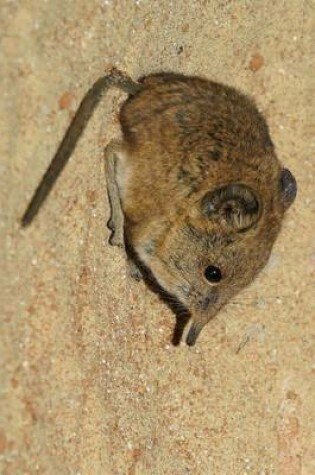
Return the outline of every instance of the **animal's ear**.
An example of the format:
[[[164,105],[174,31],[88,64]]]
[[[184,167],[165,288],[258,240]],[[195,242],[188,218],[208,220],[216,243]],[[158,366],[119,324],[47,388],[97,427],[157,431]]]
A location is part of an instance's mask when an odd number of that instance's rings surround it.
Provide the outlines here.
[[[241,184],[230,184],[207,193],[203,198],[201,202],[201,207],[203,215],[209,218],[221,218],[229,225],[233,227],[238,232],[245,231],[251,228],[259,219],[261,215],[261,206],[260,202],[252,189],[245,185]]]
[[[285,209],[286,210],[289,208],[294,201],[297,193],[297,184],[295,179],[291,172],[287,169],[282,169],[281,175],[280,178],[280,183],[281,199]]]

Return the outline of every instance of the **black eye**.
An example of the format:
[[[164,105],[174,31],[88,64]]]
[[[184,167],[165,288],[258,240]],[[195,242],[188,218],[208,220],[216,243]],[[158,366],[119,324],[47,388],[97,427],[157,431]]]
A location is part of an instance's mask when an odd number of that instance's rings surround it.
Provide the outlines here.
[[[217,283],[221,280],[222,276],[221,270],[218,267],[211,265],[207,267],[204,272],[204,275],[207,280],[212,283]]]

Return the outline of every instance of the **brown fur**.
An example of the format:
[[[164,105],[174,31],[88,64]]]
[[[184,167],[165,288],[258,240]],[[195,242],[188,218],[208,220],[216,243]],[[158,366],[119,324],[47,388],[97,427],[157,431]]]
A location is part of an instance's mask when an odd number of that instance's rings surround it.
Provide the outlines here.
[[[199,330],[233,296],[250,283],[267,262],[274,242],[279,232],[284,212],[284,208],[279,190],[281,166],[276,156],[265,120],[251,100],[234,89],[202,79],[171,74],[158,74],[143,79],[145,88],[125,102],[121,110],[120,117],[124,138],[123,146],[128,170],[128,179],[121,191],[122,204],[126,222],[126,236],[140,258],[152,272],[162,287],[175,296],[188,307]],[[242,183],[254,190],[262,205],[262,214],[258,222],[245,233],[236,232],[222,220],[206,219],[201,210],[201,201],[207,192],[232,183]],[[204,269],[211,264],[221,268],[223,280],[214,286],[204,279]],[[215,294],[215,302],[203,309],[204,300]]]
[[[187,338],[187,344],[194,344],[201,329],[231,298],[252,281],[267,262],[274,242],[279,232],[284,213],[294,200],[296,192],[296,183],[290,172],[282,168],[275,153],[266,122],[252,100],[234,89],[205,79],[167,73],[148,76],[136,83],[114,70],[109,80],[105,77],[102,83],[122,88],[131,94],[121,108],[120,115],[123,137],[122,144],[109,146],[108,185],[113,212],[111,226],[116,237],[115,243],[119,243],[119,225],[127,244],[135,253],[139,261],[149,269],[160,286],[180,301],[190,311],[193,322]],[[48,193],[42,182],[24,218],[24,224],[28,224]],[[69,152],[64,152],[61,145],[57,162],[63,161],[57,170],[62,169],[78,139],[71,125],[67,133],[70,138]],[[208,282],[203,274],[209,265],[217,266],[222,272],[222,280],[215,284]],[[92,88],[89,93],[96,105],[98,99]],[[85,106],[84,99],[80,107],[91,115],[89,105]],[[55,180],[50,178],[49,190]]]

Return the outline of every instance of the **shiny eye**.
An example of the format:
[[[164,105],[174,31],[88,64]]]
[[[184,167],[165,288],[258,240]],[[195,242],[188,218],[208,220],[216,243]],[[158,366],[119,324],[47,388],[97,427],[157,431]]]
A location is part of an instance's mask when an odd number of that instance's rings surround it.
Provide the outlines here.
[[[221,280],[222,276],[221,270],[218,267],[211,265],[207,267],[204,272],[204,275],[207,280],[212,283],[217,283]]]

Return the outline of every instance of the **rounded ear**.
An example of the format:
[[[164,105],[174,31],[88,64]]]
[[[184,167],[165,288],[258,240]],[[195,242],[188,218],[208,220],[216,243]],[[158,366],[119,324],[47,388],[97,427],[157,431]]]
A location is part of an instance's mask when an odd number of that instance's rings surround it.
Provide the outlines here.
[[[220,217],[225,220],[227,224],[231,226],[238,232],[244,231],[250,229],[259,219],[261,215],[261,204],[251,188],[245,185],[239,184],[231,184],[219,188],[206,194],[201,201],[201,207],[203,215],[209,217]]]
[[[297,191],[297,184],[295,179],[291,172],[287,169],[282,169],[280,180],[281,199],[283,204],[285,208],[285,210],[289,208],[294,201],[296,197]]]

